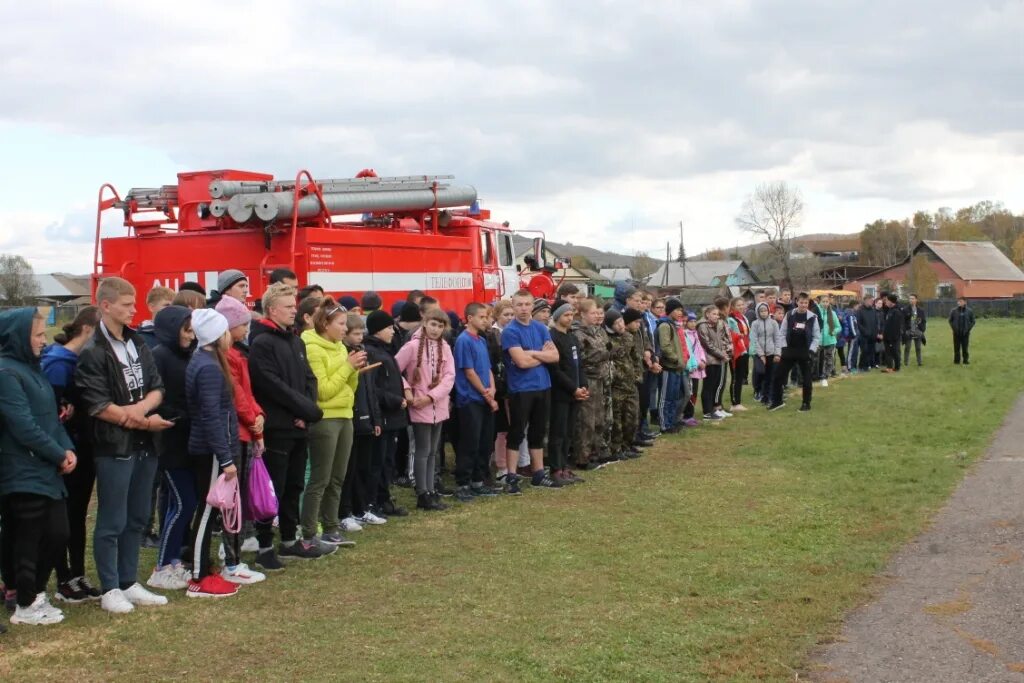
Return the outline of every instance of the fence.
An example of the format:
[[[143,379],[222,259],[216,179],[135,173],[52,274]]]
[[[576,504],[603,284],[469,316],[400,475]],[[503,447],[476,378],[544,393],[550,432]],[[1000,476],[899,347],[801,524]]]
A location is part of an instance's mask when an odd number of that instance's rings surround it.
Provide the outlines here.
[[[1011,299],[973,299],[968,301],[968,306],[974,313],[977,318],[1024,318],[1024,298],[1013,298]],[[956,299],[942,299],[921,302],[921,306],[929,319],[947,319],[951,310],[957,306]]]

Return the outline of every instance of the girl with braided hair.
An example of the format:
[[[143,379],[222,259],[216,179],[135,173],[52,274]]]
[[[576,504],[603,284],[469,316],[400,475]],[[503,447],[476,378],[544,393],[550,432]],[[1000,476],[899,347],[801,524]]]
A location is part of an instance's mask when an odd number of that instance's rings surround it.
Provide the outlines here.
[[[403,375],[415,443],[414,473],[418,508],[426,510],[446,509],[434,488],[435,457],[442,433],[443,424],[449,417],[450,394],[455,381],[455,367],[451,349],[443,339],[450,321],[440,309],[430,309],[423,314],[423,323],[396,355],[396,361]]]

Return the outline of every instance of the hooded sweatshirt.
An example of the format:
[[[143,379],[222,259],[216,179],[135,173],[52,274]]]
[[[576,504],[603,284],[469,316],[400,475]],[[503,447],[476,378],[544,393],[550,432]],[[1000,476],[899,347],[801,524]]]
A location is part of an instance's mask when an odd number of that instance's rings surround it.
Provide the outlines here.
[[[59,471],[68,450],[75,449],[59,420],[57,405],[52,387],[40,369],[39,359],[32,352],[29,339],[36,308],[19,308],[0,313],[0,496],[15,493],[30,493],[58,500],[68,495]]]
[[[842,326],[834,309],[830,308],[820,307],[822,314],[821,346],[825,347],[830,346],[836,346],[842,330]]]
[[[687,327],[684,331],[684,337],[692,368],[689,372],[691,379],[702,379],[706,377],[706,370],[700,366],[701,361],[707,365],[707,360],[706,353],[699,339],[699,334],[697,330],[691,330]]]
[[[750,331],[751,355],[758,356],[773,356],[780,355],[782,344],[781,331],[778,323],[770,314],[765,320],[759,316],[762,309],[766,310],[770,308],[767,303],[762,303],[757,306],[758,316],[751,325]]]
[[[164,382],[163,401],[157,411],[164,419],[175,419],[175,426],[154,435],[154,443],[162,467],[169,469],[191,467],[191,462],[188,453],[189,420],[185,386],[186,370],[194,349],[194,344],[185,350],[180,346],[179,335],[182,327],[192,314],[188,307],[171,305],[161,310],[153,324],[153,334],[157,344],[152,350],[154,361]]]

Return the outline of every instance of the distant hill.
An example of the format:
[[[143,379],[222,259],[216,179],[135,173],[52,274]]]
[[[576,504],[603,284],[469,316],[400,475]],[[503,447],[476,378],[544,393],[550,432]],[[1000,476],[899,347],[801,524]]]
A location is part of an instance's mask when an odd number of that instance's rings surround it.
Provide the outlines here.
[[[591,247],[569,243],[559,243],[548,240],[546,244],[548,249],[559,257],[570,258],[574,256],[582,256],[591,261],[598,270],[602,268],[632,268],[634,261],[634,256],[599,250]],[[522,236],[513,236],[514,247],[517,254],[521,254],[530,247],[533,239]]]
[[[859,241],[860,231],[852,233],[815,233],[796,236],[793,240],[794,246],[798,247],[806,243],[808,246],[813,245],[820,248],[823,242],[837,241],[837,251],[847,249],[853,240]],[[769,244],[765,241],[756,243],[743,245],[736,247],[725,247],[714,249],[691,258],[695,260],[706,260],[707,255],[712,251],[723,251],[727,258],[737,252],[741,258],[748,259],[750,254],[767,249]]]

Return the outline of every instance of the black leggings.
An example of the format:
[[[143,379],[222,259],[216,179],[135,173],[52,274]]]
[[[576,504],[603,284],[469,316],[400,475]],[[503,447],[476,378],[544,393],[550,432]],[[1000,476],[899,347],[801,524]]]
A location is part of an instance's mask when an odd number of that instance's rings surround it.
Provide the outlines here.
[[[0,531],[0,557],[2,561],[0,572],[7,588],[15,587],[17,594],[17,605],[27,607],[33,603],[37,594],[45,591],[51,572],[58,563],[63,561],[69,532],[67,510],[64,498],[54,499],[33,493],[13,493],[0,498],[0,516],[2,520]]]
[[[375,442],[379,439],[371,434],[355,434],[340,499],[339,518],[343,519],[350,516],[361,517],[366,511],[368,506],[374,503],[373,492],[369,487],[371,476],[371,462],[374,456]]]
[[[705,368],[706,375],[703,381],[701,396],[703,413],[706,415],[712,414],[715,406],[720,403],[723,386],[723,365],[709,365]]]
[[[696,401],[699,400],[699,395],[698,390],[701,379],[695,378],[690,379],[691,385],[691,390],[689,399],[684,407],[683,416],[684,419],[690,419],[694,417]]]
[[[371,460],[368,485],[371,500],[375,500],[377,505],[381,506],[391,501],[391,488],[396,472],[396,452],[400,438],[405,438],[408,432],[404,427],[397,431],[383,432],[379,438],[374,439],[374,452]]]
[[[214,455],[192,456],[196,478],[198,503],[191,532],[193,559],[192,578],[197,581],[211,573],[210,544],[215,519],[220,515],[219,510],[208,504],[206,499],[211,487],[216,481],[221,472]]]
[[[57,580],[62,583],[85,575],[85,554],[87,542],[86,518],[95,483],[95,464],[91,455],[79,449],[79,457],[75,469],[69,474],[64,476],[64,482],[68,492],[66,503],[69,533],[66,554],[60,558],[56,566]]]
[[[732,375],[730,386],[730,396],[732,405],[734,406],[742,404],[742,394],[743,386],[747,381],[749,369],[749,355],[743,355],[736,359]]]

